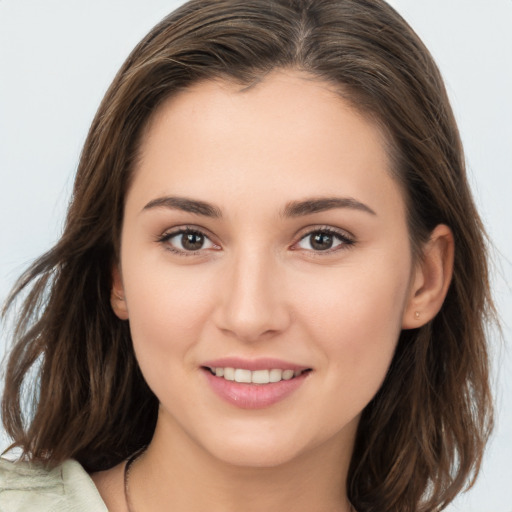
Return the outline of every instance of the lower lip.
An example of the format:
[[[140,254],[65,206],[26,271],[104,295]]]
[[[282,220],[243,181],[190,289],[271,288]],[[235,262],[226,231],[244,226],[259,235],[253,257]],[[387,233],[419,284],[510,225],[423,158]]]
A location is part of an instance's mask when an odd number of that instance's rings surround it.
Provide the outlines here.
[[[304,382],[309,372],[304,373],[289,380],[283,380],[275,383],[261,384],[256,384],[240,383],[233,381],[229,381],[221,377],[216,377],[208,370],[204,370],[208,382],[215,393],[227,402],[240,408],[245,409],[262,409],[273,405],[283,400],[299,388]]]

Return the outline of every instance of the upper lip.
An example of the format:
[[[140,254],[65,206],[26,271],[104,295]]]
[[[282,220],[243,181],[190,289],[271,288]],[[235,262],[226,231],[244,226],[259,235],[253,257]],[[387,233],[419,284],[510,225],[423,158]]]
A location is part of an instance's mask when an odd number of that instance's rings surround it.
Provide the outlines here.
[[[218,359],[207,361],[202,364],[203,367],[212,368],[229,368],[244,369],[254,371],[259,370],[276,369],[301,371],[310,369],[310,367],[274,358],[267,358],[247,359],[236,357],[224,357]]]

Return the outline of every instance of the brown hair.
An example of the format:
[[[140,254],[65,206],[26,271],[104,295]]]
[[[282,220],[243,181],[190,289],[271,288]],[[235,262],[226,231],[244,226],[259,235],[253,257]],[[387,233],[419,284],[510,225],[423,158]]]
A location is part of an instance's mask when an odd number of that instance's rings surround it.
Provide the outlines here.
[[[476,211],[466,179],[461,142],[440,74],[427,49],[406,22],[382,0],[192,0],[164,19],[136,47],[117,74],[94,119],[82,153],[62,239],[21,277],[7,304],[6,311],[22,293],[26,295],[16,321],[15,342],[8,362],[2,407],[4,427],[27,458],[56,464],[72,456],[92,471],[111,467],[151,440],[159,404],[142,377],[133,353],[128,323],[120,321],[110,309],[111,269],[117,257],[125,194],[128,189],[142,130],[164,99],[202,79],[223,78],[250,85],[275,68],[296,68],[335,85],[341,95],[386,130],[397,178],[402,185],[407,206],[411,244],[417,257],[421,257],[421,247],[435,226],[443,222],[452,229],[456,246],[453,279],[441,311],[430,323],[418,329],[403,331],[383,386],[362,414],[347,483],[349,499],[360,512],[442,510],[477,473],[492,423],[485,326],[494,311],[490,295],[484,231]],[[37,374],[32,410],[25,420],[22,404],[24,384],[35,367]]]

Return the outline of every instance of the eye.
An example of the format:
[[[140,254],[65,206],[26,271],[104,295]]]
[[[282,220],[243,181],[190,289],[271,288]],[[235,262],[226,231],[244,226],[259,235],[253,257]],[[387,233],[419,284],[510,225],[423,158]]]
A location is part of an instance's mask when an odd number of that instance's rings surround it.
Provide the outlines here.
[[[167,247],[174,252],[179,253],[194,253],[201,250],[218,248],[220,247],[215,244],[201,231],[187,228],[176,231],[165,233],[158,241],[166,244]]]
[[[320,229],[310,232],[301,238],[297,245],[298,248],[316,252],[329,251],[340,249],[343,247],[354,245],[354,241],[343,234],[333,230],[325,228],[326,229]]]

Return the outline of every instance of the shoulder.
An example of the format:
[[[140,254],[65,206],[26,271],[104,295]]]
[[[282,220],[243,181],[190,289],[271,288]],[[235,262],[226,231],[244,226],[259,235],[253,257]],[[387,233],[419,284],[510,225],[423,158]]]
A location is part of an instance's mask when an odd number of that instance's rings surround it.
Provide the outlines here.
[[[78,462],[69,460],[54,468],[47,469],[41,465],[25,462],[13,462],[0,458],[0,512],[30,512],[34,511],[43,512],[107,512],[107,509],[90,477]]]

